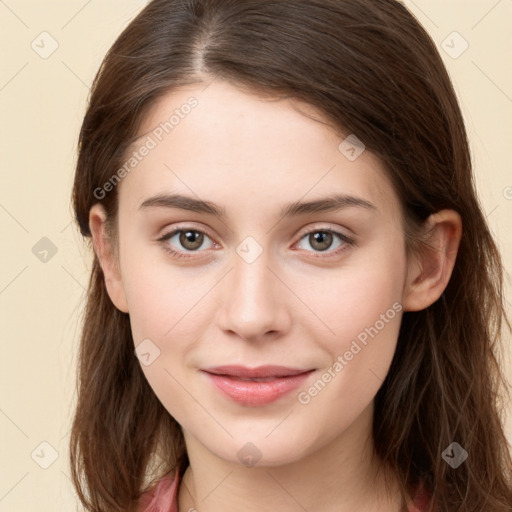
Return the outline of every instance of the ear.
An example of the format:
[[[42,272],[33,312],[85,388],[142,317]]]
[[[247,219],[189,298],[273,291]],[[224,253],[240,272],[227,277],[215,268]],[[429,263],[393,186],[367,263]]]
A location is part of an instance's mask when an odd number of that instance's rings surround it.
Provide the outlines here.
[[[429,216],[425,223],[425,228],[428,233],[427,240],[428,246],[421,247],[421,253],[413,255],[409,262],[402,303],[404,311],[417,311],[427,308],[439,298],[447,286],[453,270],[462,234],[462,222],[459,214],[453,210],[442,210]]]
[[[94,250],[104,274],[107,291],[112,302],[121,312],[128,313],[128,306],[122,281],[120,269],[113,242],[108,236],[106,228],[106,213],[104,208],[100,203],[96,203],[91,208],[89,212],[89,226],[92,237]]]

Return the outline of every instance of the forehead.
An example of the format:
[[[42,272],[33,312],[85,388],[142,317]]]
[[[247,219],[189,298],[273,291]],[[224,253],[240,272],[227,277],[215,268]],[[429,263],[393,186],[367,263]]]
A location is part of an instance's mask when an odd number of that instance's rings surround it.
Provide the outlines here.
[[[137,162],[122,181],[120,189],[120,204],[130,202],[133,208],[149,196],[160,193],[183,192],[227,205],[235,203],[261,211],[268,205],[295,201],[302,197],[309,200],[334,192],[360,196],[380,205],[379,210],[397,210],[400,206],[379,159],[368,151],[363,151],[355,160],[347,157],[346,134],[337,133],[313,107],[289,98],[275,99],[245,92],[226,82],[217,79],[208,85],[203,83],[180,87],[160,98],[147,113],[139,129],[139,137],[127,155],[127,160],[138,152]]]

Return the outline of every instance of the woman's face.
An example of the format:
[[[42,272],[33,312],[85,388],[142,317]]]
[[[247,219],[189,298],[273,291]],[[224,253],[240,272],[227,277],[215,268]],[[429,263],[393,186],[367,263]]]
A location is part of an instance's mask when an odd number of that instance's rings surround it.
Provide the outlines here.
[[[182,426],[187,437],[198,441],[216,456],[235,463],[277,465],[296,461],[328,445],[364,418],[367,427],[373,400],[388,371],[394,353],[400,324],[407,265],[399,202],[377,158],[334,133],[327,125],[310,119],[293,108],[291,100],[272,101],[244,93],[218,78],[209,85],[192,85],[175,90],[158,102],[147,116],[124,173],[119,188],[118,242],[123,299],[117,299],[117,306],[129,312],[134,341],[144,374],[165,408]],[[213,376],[203,370],[232,364],[249,369],[274,364],[304,374],[285,378],[284,370],[271,370],[268,382]],[[321,206],[336,197],[340,200],[336,208]]]

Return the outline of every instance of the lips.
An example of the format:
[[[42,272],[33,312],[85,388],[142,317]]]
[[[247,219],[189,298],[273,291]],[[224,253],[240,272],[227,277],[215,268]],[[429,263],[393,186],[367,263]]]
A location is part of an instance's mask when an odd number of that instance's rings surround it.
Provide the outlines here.
[[[293,368],[271,365],[262,366],[255,368],[250,368],[239,366],[227,365],[208,368],[202,370],[212,384],[226,396],[238,403],[247,406],[259,406],[273,402],[287,394],[301,385],[314,370]]]
[[[249,380],[293,376],[309,371],[308,369],[299,369],[273,365],[262,366],[255,368],[250,368],[232,365],[225,365],[202,370],[215,375],[224,375],[232,377],[236,377]]]

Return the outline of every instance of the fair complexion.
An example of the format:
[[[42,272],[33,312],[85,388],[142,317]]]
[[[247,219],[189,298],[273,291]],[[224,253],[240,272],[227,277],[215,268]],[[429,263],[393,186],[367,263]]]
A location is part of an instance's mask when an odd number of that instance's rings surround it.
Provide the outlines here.
[[[118,185],[119,204],[115,241],[105,234],[105,212],[99,203],[90,208],[90,222],[95,250],[101,262],[109,295],[117,308],[129,314],[135,347],[148,338],[161,352],[151,365],[140,365],[157,397],[182,427],[190,462],[179,491],[179,511],[221,512],[275,510],[329,512],[399,512],[400,504],[393,476],[385,483],[382,472],[375,476],[379,461],[371,461],[373,402],[393,359],[403,311],[423,310],[439,298],[451,275],[461,233],[460,216],[449,209],[438,212],[427,219],[432,249],[417,257],[406,258],[401,206],[378,159],[367,150],[352,162],[337,148],[343,138],[325,124],[306,117],[296,108],[308,109],[289,98],[271,101],[218,79],[205,88],[206,83],[177,88],[153,105],[139,130],[142,140],[192,95],[199,103]],[[201,369],[226,364],[254,367],[268,364],[314,370],[300,388],[267,405],[251,406],[233,401],[213,386]],[[307,392],[352,345],[365,328],[385,324],[346,364],[307,405],[298,401],[298,392]],[[291,203],[320,200],[336,194],[352,196],[363,201],[336,209],[280,217],[282,208]],[[213,203],[225,211],[225,217],[173,207],[166,201],[150,199],[175,193]],[[237,250],[252,236],[249,255],[259,246],[262,253],[250,263]],[[243,448],[261,458],[250,468],[236,455]],[[179,235],[193,230],[206,232],[187,237]],[[169,249],[187,257],[178,259]]]

